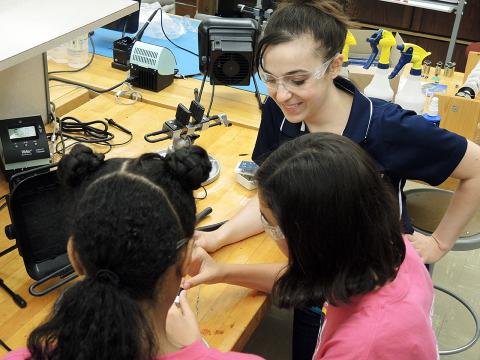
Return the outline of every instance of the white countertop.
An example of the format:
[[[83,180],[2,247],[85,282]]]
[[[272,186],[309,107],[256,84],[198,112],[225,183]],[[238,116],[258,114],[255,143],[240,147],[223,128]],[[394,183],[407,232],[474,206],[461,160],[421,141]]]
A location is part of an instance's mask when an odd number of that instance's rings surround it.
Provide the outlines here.
[[[0,71],[38,55],[67,41],[81,34],[86,33],[120,18],[132,13],[138,9],[138,2],[127,0],[0,0],[0,32],[2,39],[0,43]]]

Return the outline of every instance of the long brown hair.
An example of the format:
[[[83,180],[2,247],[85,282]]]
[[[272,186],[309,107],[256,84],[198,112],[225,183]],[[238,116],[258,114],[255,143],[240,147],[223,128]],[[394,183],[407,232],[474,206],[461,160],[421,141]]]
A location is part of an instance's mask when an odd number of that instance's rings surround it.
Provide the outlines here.
[[[334,305],[348,303],[353,296],[367,293],[394,279],[405,255],[405,246],[401,233],[399,208],[390,185],[380,177],[373,161],[362,148],[347,138],[339,135],[319,132],[305,135],[285,143],[269,156],[256,173],[261,198],[272,212],[286,238],[289,252],[289,262],[287,270],[276,282],[273,289],[274,298],[281,307],[306,306],[321,306],[325,300]]]
[[[275,45],[296,40],[300,36],[306,34],[312,36],[317,45],[316,52],[325,58],[324,60],[328,59],[341,52],[343,48],[348,28],[350,24],[348,17],[343,11],[342,7],[338,2],[331,0],[292,0],[280,2],[267,24],[262,38],[258,44],[256,58],[256,67],[260,67],[264,52],[271,45]]]

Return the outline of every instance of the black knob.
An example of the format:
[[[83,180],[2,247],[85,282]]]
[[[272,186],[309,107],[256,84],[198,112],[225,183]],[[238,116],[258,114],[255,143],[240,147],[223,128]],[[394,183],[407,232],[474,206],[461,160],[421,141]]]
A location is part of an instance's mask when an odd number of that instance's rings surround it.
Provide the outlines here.
[[[16,238],[15,231],[13,224],[11,224],[6,226],[5,227],[5,232],[6,236],[8,239],[12,240]]]

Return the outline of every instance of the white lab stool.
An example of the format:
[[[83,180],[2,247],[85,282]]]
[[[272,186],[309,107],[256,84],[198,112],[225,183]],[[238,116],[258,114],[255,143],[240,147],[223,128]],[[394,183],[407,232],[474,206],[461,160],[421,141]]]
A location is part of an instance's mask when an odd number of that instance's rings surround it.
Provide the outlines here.
[[[441,220],[450,202],[453,192],[435,188],[420,188],[405,191],[408,214],[409,215],[413,226],[416,231],[425,235],[431,235]],[[478,210],[470,222],[466,226],[464,231],[457,240],[451,251],[466,251],[480,248],[480,211]],[[450,355],[462,352],[473,346],[480,337],[480,329],[478,316],[469,304],[459,296],[446,289],[439,286],[433,286],[438,290],[454,298],[464,306],[472,316],[475,323],[475,334],[470,341],[464,345],[454,349],[448,350],[440,350],[440,355]],[[433,263],[430,266],[430,274],[433,275]]]

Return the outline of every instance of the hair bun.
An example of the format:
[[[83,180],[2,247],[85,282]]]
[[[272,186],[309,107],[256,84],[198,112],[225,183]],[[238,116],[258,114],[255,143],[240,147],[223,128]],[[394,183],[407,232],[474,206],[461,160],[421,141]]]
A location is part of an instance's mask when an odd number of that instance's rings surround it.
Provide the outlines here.
[[[207,153],[203,148],[195,145],[192,145],[187,147],[179,149],[172,153],[168,154],[165,158],[166,163],[168,167],[176,176],[181,184],[186,188],[193,190],[198,189],[204,181],[206,181],[211,170],[212,166]]]
[[[72,187],[81,183],[86,176],[96,171],[104,162],[104,154],[96,153],[90,148],[81,144],[77,144],[72,148],[71,152],[62,158],[59,163],[57,172],[61,183]]]

